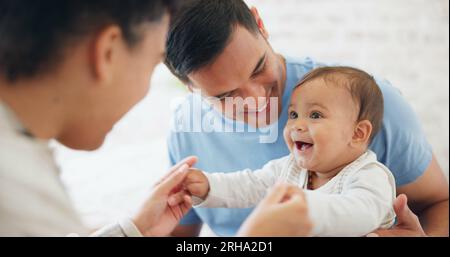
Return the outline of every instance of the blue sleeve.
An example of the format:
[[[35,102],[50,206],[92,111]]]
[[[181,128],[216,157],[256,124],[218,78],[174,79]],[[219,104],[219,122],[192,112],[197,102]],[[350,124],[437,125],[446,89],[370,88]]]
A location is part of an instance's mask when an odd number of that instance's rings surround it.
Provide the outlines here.
[[[384,99],[384,113],[383,126],[372,142],[370,149],[376,153],[379,161],[389,168],[395,177],[397,186],[405,185],[413,182],[422,175],[430,164],[432,159],[432,150],[430,145],[427,140],[418,118],[415,114],[412,108],[401,95],[400,91],[395,88],[386,80],[376,80],[383,93]]]
[[[196,209],[191,209],[182,219],[179,224],[182,225],[192,225],[201,224],[203,223],[199,216],[197,214],[195,210]]]
[[[170,166],[174,166],[176,164],[180,161],[179,152],[179,150],[175,140],[174,139],[174,135],[171,133],[167,141],[168,151]]]
[[[180,156],[181,156],[178,142],[176,133],[171,133],[167,141],[169,156],[170,165],[173,166],[178,163],[181,159]],[[189,225],[200,224],[203,222],[202,221],[195,211],[194,209],[191,209],[183,218],[180,222],[181,225]]]

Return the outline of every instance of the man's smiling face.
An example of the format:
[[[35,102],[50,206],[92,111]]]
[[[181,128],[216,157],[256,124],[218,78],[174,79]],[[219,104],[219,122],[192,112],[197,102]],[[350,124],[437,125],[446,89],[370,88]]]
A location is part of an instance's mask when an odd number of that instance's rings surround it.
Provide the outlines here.
[[[281,111],[281,97],[284,89],[285,73],[285,67],[283,59],[273,51],[266,39],[265,36],[259,33],[253,33],[246,29],[240,26],[236,26],[226,47],[212,64],[206,66],[188,75],[191,87],[201,91],[207,101],[229,118],[234,120],[243,121],[252,126],[257,127],[263,127],[278,120],[278,112],[273,113],[269,110],[275,106]],[[227,97],[233,98],[235,104],[225,104]],[[278,97],[278,103],[270,102],[271,97]],[[251,104],[243,104],[243,101],[235,101],[238,97]]]

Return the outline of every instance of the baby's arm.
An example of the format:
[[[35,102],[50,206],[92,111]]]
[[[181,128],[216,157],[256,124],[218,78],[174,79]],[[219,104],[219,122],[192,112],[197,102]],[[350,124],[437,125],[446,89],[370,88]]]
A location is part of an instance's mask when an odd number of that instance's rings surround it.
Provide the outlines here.
[[[197,172],[195,186],[185,185],[191,194],[201,199],[194,200],[195,207],[218,208],[246,208],[255,206],[265,197],[266,191],[270,188],[277,182],[281,175],[281,171],[285,162],[284,158],[272,161],[265,165],[262,169],[254,171],[248,169],[246,170],[229,173],[202,173],[202,176]],[[206,181],[206,188],[203,183],[198,181]],[[189,173],[187,180],[192,177]],[[202,177],[204,175],[204,179],[198,179]]]
[[[311,191],[307,190],[305,193],[313,226],[312,236],[364,236],[381,227],[387,228],[394,224],[395,215],[392,208],[395,197],[395,183],[393,177],[388,170],[376,164],[371,164],[349,176],[344,184],[342,194],[325,194],[318,191]]]

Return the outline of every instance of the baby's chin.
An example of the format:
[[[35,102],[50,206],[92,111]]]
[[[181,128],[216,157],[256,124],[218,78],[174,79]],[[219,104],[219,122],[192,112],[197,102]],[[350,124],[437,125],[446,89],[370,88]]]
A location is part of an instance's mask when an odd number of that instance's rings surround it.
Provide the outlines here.
[[[297,166],[308,170],[312,170],[314,167],[313,162],[315,161],[312,159],[306,158],[302,156],[299,156],[299,154],[294,152],[294,156]]]

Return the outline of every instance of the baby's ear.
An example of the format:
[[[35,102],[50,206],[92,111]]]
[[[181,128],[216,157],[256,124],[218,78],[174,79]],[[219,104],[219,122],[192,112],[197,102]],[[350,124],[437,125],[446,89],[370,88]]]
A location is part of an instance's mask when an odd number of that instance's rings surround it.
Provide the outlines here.
[[[364,121],[359,121],[355,127],[354,132],[352,139],[352,145],[357,145],[366,144],[369,142],[373,128],[371,122],[367,120],[362,120]]]

